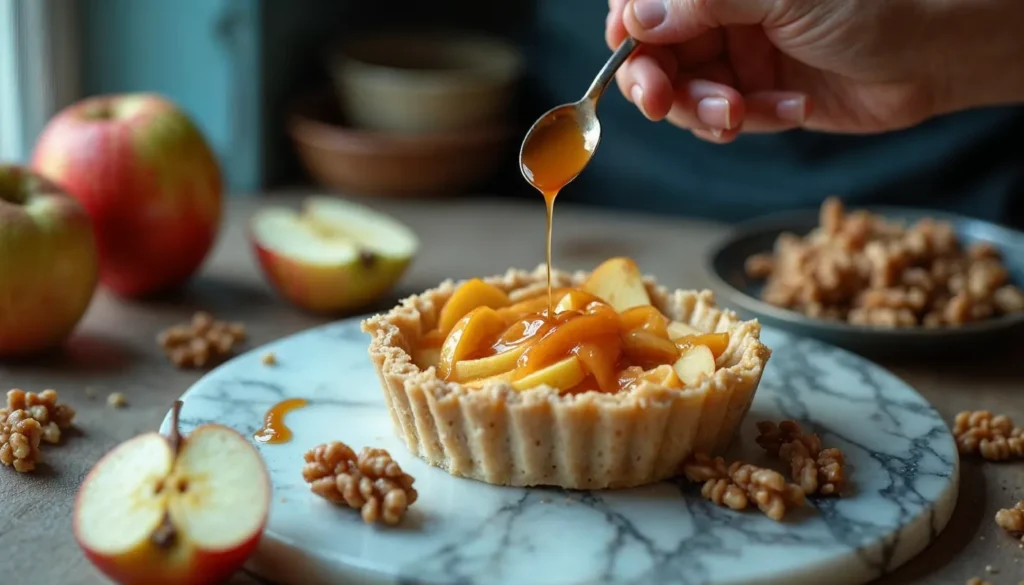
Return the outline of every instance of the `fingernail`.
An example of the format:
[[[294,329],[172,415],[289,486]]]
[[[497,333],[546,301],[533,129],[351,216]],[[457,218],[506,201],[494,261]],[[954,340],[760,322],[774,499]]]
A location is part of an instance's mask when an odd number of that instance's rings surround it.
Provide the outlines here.
[[[697,116],[704,124],[713,129],[731,129],[730,110],[729,103],[725,98],[717,97],[710,97],[699,100],[697,107]]]
[[[717,139],[721,138],[723,132],[724,131],[716,128],[711,128],[710,131],[713,137]]]
[[[805,121],[806,115],[806,100],[803,96],[798,98],[788,99],[780,101],[776,107],[776,115],[781,120],[801,124]]]
[[[643,105],[643,89],[638,85],[634,84],[631,88],[630,93],[631,98],[633,102],[641,111],[646,116]]]
[[[649,29],[654,28],[661,24],[665,19],[667,15],[667,10],[664,0],[634,0],[632,7],[635,18],[642,28]]]

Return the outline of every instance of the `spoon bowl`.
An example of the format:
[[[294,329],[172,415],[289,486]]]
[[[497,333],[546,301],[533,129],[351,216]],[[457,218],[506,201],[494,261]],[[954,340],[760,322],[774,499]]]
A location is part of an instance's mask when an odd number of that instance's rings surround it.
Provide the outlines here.
[[[579,175],[591,159],[600,141],[601,125],[597,115],[597,104],[616,72],[639,45],[633,37],[627,37],[608,59],[582,98],[576,102],[558,106],[543,114],[531,127],[524,138],[520,151],[520,170],[528,182],[547,196],[553,196],[559,189]]]

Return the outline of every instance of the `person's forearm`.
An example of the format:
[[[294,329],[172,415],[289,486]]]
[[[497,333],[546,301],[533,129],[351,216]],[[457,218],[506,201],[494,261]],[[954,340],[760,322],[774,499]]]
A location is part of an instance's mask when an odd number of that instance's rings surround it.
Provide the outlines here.
[[[937,75],[936,106],[940,114],[978,107],[1017,104],[1024,104],[1024,0],[922,0],[936,6],[933,34],[935,43],[930,48],[939,55]]]

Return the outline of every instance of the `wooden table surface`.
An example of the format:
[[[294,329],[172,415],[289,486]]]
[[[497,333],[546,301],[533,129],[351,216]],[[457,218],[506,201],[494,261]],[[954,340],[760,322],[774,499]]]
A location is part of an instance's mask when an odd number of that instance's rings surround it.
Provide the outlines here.
[[[156,428],[173,400],[199,378],[203,372],[175,370],[153,342],[159,329],[186,320],[195,310],[206,309],[219,318],[244,321],[255,346],[327,321],[302,313],[278,299],[263,281],[245,240],[244,223],[259,204],[299,202],[298,193],[232,199],[218,246],[199,276],[186,289],[168,298],[139,302],[120,300],[100,290],[81,326],[62,351],[24,363],[0,365],[0,387],[37,391],[52,387],[77,410],[77,430],[62,444],[44,449],[45,464],[30,475],[0,467],[0,575],[13,576],[20,585],[86,585],[106,582],[81,555],[71,533],[72,498],[87,472],[103,453],[130,436]],[[398,298],[437,284],[443,279],[497,274],[512,266],[531,268],[544,260],[544,204],[469,198],[439,201],[366,201],[406,222],[419,234],[423,244],[420,254],[394,294],[377,308],[385,308]],[[966,457],[962,463],[961,492],[954,518],[936,542],[915,559],[880,584],[962,584],[975,575],[996,584],[1016,584],[1024,578],[1024,550],[993,523],[994,512],[1024,497],[1024,464],[985,464]],[[668,286],[702,287],[701,260],[708,245],[727,231],[724,226],[685,220],[616,213],[562,204],[555,210],[555,264],[563,269],[589,269],[612,255],[629,255]],[[960,410],[986,408],[1024,421],[1024,353],[1018,358],[966,363],[884,364],[917,389],[949,420]],[[105,397],[113,391],[126,394],[129,406],[120,410],[106,406]],[[235,585],[256,583],[241,573],[230,582]]]

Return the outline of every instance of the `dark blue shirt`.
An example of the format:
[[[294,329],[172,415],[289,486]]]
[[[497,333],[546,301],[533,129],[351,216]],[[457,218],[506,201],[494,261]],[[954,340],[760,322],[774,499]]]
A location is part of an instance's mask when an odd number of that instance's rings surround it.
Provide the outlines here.
[[[878,204],[927,206],[1008,223],[1021,223],[1021,198],[1024,193],[1024,108],[996,108],[964,112],[934,119],[908,130],[876,135],[832,135],[800,131],[768,135],[744,135],[729,145],[709,144],[666,122],[650,123],[611,85],[598,108],[603,130],[601,143],[591,165],[560,195],[560,201],[575,201],[648,211],[735,221],[783,209],[817,206],[827,195],[840,195],[849,205]],[[606,1],[544,0],[538,2],[535,22],[526,36],[527,70],[524,116],[531,121],[553,105],[578,100],[610,52],[603,39]],[[537,196],[528,189],[521,189],[522,195]]]

